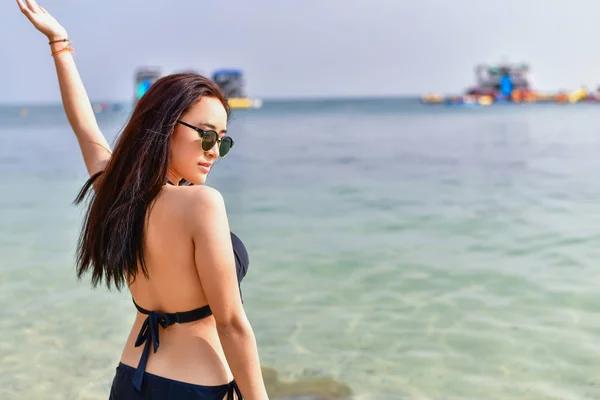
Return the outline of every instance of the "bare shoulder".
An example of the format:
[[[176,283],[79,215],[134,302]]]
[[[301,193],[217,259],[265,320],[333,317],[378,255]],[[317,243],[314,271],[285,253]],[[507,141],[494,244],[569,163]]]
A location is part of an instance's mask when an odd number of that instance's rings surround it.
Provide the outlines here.
[[[172,199],[177,203],[177,207],[185,216],[186,225],[193,231],[211,224],[218,223],[222,223],[225,218],[226,221],[226,211],[224,199],[222,195],[217,189],[207,186],[202,185],[181,187],[176,188],[176,196]]]
[[[217,189],[207,186],[201,185],[189,186],[182,189],[184,200],[189,206],[196,208],[205,208],[224,207],[224,199],[221,193]]]
[[[195,185],[193,186],[180,186],[178,187],[166,186],[163,194],[162,195],[169,204],[170,206],[179,208],[186,207],[187,211],[191,211],[190,207],[196,208],[201,207],[214,207],[224,203],[223,197],[217,189],[207,186],[201,185]]]

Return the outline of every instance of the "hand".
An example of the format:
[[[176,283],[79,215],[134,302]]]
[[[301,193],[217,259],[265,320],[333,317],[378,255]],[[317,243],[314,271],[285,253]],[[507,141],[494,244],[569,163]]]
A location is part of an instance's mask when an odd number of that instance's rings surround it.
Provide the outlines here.
[[[23,13],[35,27],[37,29],[46,36],[47,36],[50,41],[68,38],[66,29],[42,7],[37,4],[35,0],[16,0],[19,7]]]

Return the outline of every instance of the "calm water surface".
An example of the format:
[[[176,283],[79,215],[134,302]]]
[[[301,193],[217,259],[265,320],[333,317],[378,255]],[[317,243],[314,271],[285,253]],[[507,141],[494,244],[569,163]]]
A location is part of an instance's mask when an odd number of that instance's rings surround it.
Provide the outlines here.
[[[225,194],[232,230],[245,241],[251,256],[250,272],[243,284],[245,306],[257,336],[262,364],[275,368],[284,381],[308,375],[327,375],[350,386],[356,399],[600,399],[600,301],[597,288],[600,275],[600,106],[536,106],[453,109],[419,106],[403,100],[266,103],[264,109],[236,112],[228,127],[237,144],[229,157],[219,162],[207,182]],[[23,117],[17,107],[0,109],[0,332],[0,399],[106,399],[110,383],[135,311],[127,294],[91,288],[87,281],[77,282],[74,272],[74,251],[83,209],[70,205],[86,177],[79,150],[60,107],[36,107]],[[112,140],[127,118],[126,111],[98,114],[102,130]]]

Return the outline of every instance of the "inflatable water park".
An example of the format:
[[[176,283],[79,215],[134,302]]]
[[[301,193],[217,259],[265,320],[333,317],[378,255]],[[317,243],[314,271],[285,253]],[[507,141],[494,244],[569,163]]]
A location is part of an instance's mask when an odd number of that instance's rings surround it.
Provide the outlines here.
[[[532,89],[528,77],[530,66],[524,63],[502,63],[494,65],[481,64],[475,67],[476,82],[474,86],[467,89],[463,95],[443,96],[436,94],[428,94],[421,97],[421,103],[426,104],[438,104],[450,106],[487,106],[495,104],[550,103],[568,103],[595,102],[600,101],[600,88],[592,92],[583,87],[573,91],[559,91],[555,93],[542,93]]]
[[[246,95],[244,75],[242,70],[238,69],[218,69],[211,74],[211,79],[216,82],[223,91],[228,99],[229,104],[232,109],[245,109],[260,108],[263,102],[259,99],[251,98]],[[164,71],[159,67],[139,67],[134,74],[134,102],[141,98],[155,81],[164,75]],[[198,72],[190,69],[176,72]]]

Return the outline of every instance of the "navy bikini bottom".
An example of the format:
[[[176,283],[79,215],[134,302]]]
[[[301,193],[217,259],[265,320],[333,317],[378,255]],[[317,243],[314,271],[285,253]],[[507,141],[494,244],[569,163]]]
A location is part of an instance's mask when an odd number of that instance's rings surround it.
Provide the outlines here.
[[[204,386],[173,380],[145,372],[145,376],[141,392],[136,391],[133,383],[133,379],[136,369],[123,363],[119,363],[112,384],[109,400],[202,400],[225,400],[243,399],[235,381],[219,386]]]

